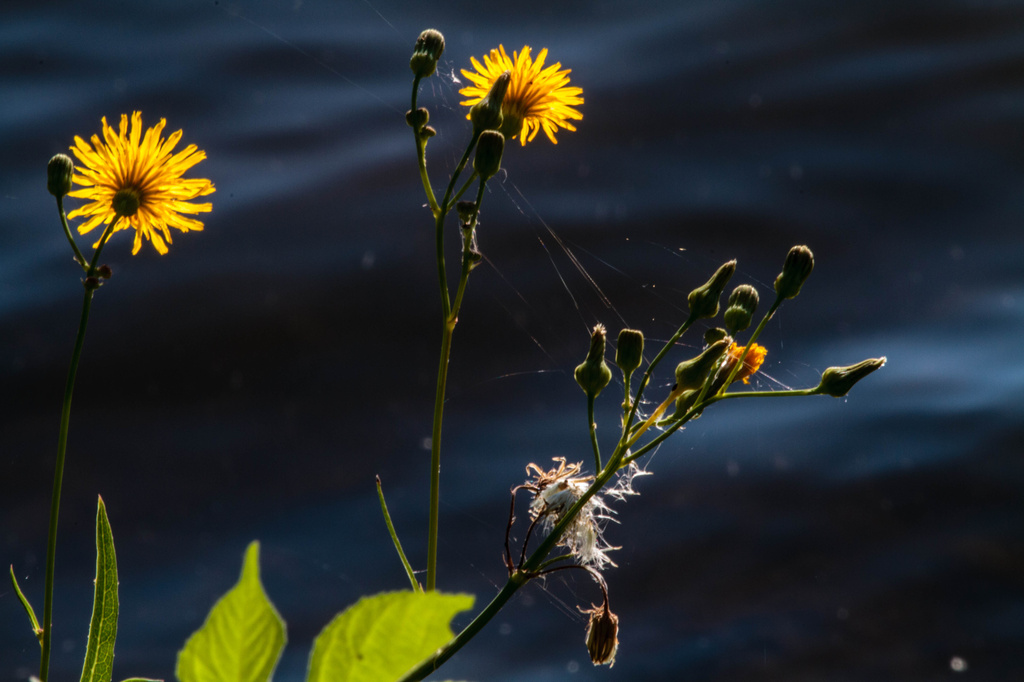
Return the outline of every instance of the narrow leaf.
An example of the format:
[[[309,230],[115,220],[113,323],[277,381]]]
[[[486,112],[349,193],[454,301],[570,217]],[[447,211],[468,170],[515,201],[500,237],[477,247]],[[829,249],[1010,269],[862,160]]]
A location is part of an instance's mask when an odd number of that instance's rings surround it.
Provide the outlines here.
[[[266,682],[274,671],[286,642],[285,624],[266,595],[259,576],[259,543],[254,541],[246,549],[240,581],[214,605],[202,627],[192,635],[178,655],[176,675],[181,682]]]
[[[118,609],[118,582],[115,552],[111,528],[107,516],[104,503],[100,496],[98,503],[96,529],[97,562],[93,610],[81,680],[85,682],[110,682],[112,678],[112,668],[117,627]]]
[[[417,581],[413,570],[404,552],[394,527],[387,507],[382,488],[382,484],[379,475],[376,480],[377,491],[385,522],[394,545],[407,574],[409,580],[414,591],[422,591],[421,587]]]
[[[147,678],[129,678],[121,682],[165,682],[162,680],[158,680]]]
[[[392,682],[453,637],[449,624],[455,614],[473,608],[474,596],[465,594],[443,594],[436,592],[401,591],[365,597],[334,618],[316,638],[310,660],[307,682]]]
[[[20,589],[13,570],[13,564],[10,567],[10,576],[13,587],[24,609],[30,620],[33,632],[42,647],[43,631],[39,624],[33,609],[27,598]]]

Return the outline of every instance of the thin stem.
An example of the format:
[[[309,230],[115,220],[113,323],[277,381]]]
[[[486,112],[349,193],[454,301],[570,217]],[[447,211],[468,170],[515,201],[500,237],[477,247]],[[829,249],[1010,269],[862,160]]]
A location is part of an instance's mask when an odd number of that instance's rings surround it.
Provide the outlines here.
[[[426,196],[430,207],[435,219],[441,212],[436,200],[426,167],[426,158],[425,153],[426,145],[426,141],[421,135],[422,127],[414,127],[413,129],[417,152],[419,172]],[[421,77],[416,75],[413,82],[410,111],[415,112],[417,109],[417,101],[419,85]]]
[[[52,619],[56,548],[59,512],[72,400],[77,370],[81,356],[92,301],[95,289],[86,286],[83,304],[66,383],[61,414],[58,442],[58,450],[55,465],[49,522],[44,592],[42,647],[39,678],[41,682],[46,682],[49,669],[49,660],[52,643]],[[94,277],[100,253],[120,217],[118,215],[105,229],[86,272],[86,278]],[[81,263],[86,261],[82,256]]]
[[[648,367],[643,376],[636,395],[623,428],[623,441],[625,440],[634,419],[644,391],[648,384],[654,370],[667,353],[698,318],[691,314],[664,346],[651,362]]]
[[[447,376],[455,320],[446,319],[443,328],[441,350],[438,372],[431,441],[430,497],[428,539],[426,590],[433,591],[436,586],[436,573],[439,518],[439,497],[440,451],[443,415]]]
[[[590,436],[591,443],[595,459],[595,472],[600,472],[602,468],[602,463],[599,445],[596,432],[596,425],[594,413],[595,409],[595,395],[588,395],[587,413],[588,421],[588,429]]]
[[[75,254],[75,259],[85,271],[87,268],[87,262],[85,257],[79,249],[72,235],[63,205],[63,196],[58,196],[56,199],[58,211],[64,232]]]

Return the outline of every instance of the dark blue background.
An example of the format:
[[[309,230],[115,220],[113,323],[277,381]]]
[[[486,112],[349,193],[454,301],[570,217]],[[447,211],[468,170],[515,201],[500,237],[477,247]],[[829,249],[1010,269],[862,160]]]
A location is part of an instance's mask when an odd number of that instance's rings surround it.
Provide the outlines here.
[[[329,618],[362,595],[406,586],[377,507],[372,476],[381,474],[399,532],[416,567],[424,566],[429,431],[439,326],[431,228],[403,115],[409,103],[411,48],[420,29],[437,26],[448,38],[441,68],[420,95],[440,133],[428,147],[436,184],[453,166],[468,134],[453,75],[493,47],[547,46],[586,94],[579,132],[508,149],[502,174],[486,196],[479,240],[488,262],[473,275],[455,340],[444,445],[440,587],[475,593],[481,607],[504,578],[500,555],[510,487],[523,479],[527,462],[589,460],[584,399],[571,378],[593,324],[640,327],[652,343],[667,338],[685,315],[685,294],[726,259],[739,258],[738,278],[767,292],[790,245],[810,244],[818,266],[800,298],[783,308],[762,339],[770,351],[757,387],[808,386],[825,367],[887,354],[890,363],[844,400],[735,401],[717,406],[658,451],[609,534],[619,566],[606,574],[621,628],[620,661],[610,670],[589,665],[577,608],[599,598],[588,580],[572,576],[527,588],[436,679],[501,680],[936,680],[958,678],[950,659],[967,660],[966,680],[1009,680],[1024,674],[1024,409],[1024,277],[1024,3],[989,1],[736,1],[452,3],[360,2],[8,2],[0,12],[0,387],[0,552],[41,612],[46,528],[59,408],[82,291],[43,178],[48,157],[136,108],[149,126],[163,116],[210,157],[193,172],[217,184],[204,233],[176,236],[169,255],[130,255],[130,238],[121,235],[103,253],[115,276],[97,295],[74,402],[59,547],[53,680],[79,672],[91,604],[95,495],[106,500],[118,548],[122,605],[115,676],[173,677],[174,654],[220,594],[235,582],[246,542],[261,539],[264,583],[290,629],[277,680],[303,680],[310,643]],[[0,587],[0,678],[25,679],[38,665],[38,649],[11,590]],[[607,449],[615,437],[617,390],[609,389],[597,417]],[[569,262],[561,238],[609,301]],[[669,363],[696,349],[695,334]]]

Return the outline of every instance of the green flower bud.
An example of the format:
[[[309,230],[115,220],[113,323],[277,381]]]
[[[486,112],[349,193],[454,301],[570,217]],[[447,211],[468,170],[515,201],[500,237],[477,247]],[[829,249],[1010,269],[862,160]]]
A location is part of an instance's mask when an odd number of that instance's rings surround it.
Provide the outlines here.
[[[74,165],[72,159],[65,154],[57,154],[49,160],[47,168],[47,187],[49,192],[56,197],[61,197],[67,194],[72,188],[72,176],[74,172]]]
[[[478,132],[486,130],[500,130],[503,119],[501,107],[507,90],[511,80],[511,75],[510,71],[505,71],[494,82],[487,96],[473,106],[470,111],[470,119],[474,126],[474,130]]]
[[[837,397],[844,397],[854,385],[869,374],[885,365],[886,357],[868,359],[856,364],[844,367],[830,367],[823,372],[819,385],[816,389],[815,393]]]
[[[615,358],[615,362],[625,376],[632,374],[640,365],[643,359],[644,339],[643,333],[639,330],[623,329],[618,336]]]
[[[596,398],[612,379],[612,373],[605,361],[606,332],[603,325],[598,324],[594,327],[589,351],[586,360],[575,368],[574,376],[579,385],[589,398]]]
[[[736,269],[736,260],[731,260],[720,267],[707,283],[691,292],[688,297],[688,302],[691,313],[695,318],[711,318],[717,315],[719,310],[719,299],[726,285]]]
[[[668,418],[665,421],[671,422],[682,418],[693,405],[700,392],[698,389],[684,391],[677,399],[675,405],[675,412]]]
[[[719,327],[707,329],[704,334],[703,339],[706,346],[709,346],[720,340],[724,339],[729,336],[726,330]]]
[[[481,181],[485,181],[497,173],[500,166],[505,140],[503,135],[495,130],[485,130],[480,134],[473,163],[474,170],[479,174]]]
[[[812,272],[814,265],[814,259],[811,250],[806,246],[794,246],[788,254],[782,271],[775,281],[775,289],[780,299],[788,299],[795,298],[799,293],[802,286]]]
[[[470,224],[477,211],[477,204],[473,201],[462,200],[457,202],[456,207],[460,222],[463,224]]]
[[[445,43],[443,35],[435,29],[427,29],[421,33],[417,40],[411,60],[410,66],[415,75],[421,78],[429,77],[435,72],[437,62],[444,51]]]
[[[716,342],[703,351],[700,355],[679,364],[675,370],[676,382],[675,390],[684,389],[688,390],[701,388],[717,362],[725,352],[729,346],[731,339],[726,338]]]
[[[412,110],[408,111],[405,116],[408,125],[418,130],[427,124],[429,120],[429,112],[426,108],[420,107],[414,111]]]
[[[742,331],[749,327],[759,301],[759,296],[757,291],[753,286],[744,284],[736,287],[730,296],[724,316],[724,320],[731,333]]]

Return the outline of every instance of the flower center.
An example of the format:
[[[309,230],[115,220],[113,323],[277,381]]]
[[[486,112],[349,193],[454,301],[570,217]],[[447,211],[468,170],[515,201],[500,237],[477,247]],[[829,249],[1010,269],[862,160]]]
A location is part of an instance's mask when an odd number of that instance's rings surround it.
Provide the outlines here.
[[[142,197],[141,193],[137,188],[131,187],[125,187],[117,192],[114,196],[112,202],[112,207],[118,216],[129,217],[135,215],[140,207]]]

